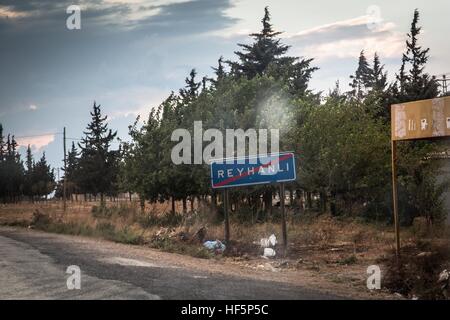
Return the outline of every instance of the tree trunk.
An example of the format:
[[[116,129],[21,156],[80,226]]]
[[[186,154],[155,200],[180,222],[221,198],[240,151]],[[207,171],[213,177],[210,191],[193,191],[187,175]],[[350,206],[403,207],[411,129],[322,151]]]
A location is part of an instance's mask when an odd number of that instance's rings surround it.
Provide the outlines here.
[[[306,207],[309,209],[313,208],[312,207],[312,197],[311,192],[307,191],[306,194]]]
[[[101,207],[105,206],[105,201],[104,194],[102,193],[100,193],[100,205]]]
[[[182,201],[183,209],[183,214],[186,214],[187,212],[187,201],[186,197],[183,197]]]
[[[213,209],[216,210],[218,206],[217,199],[218,201],[216,193],[214,191],[211,197],[211,200],[213,201],[211,201]]]
[[[320,192],[320,208],[322,212],[326,212],[327,206],[327,197],[325,192]]]
[[[175,206],[175,200],[173,196],[171,197],[172,207],[172,213],[175,213],[176,212],[175,209],[176,211]]]
[[[145,210],[145,199],[141,194],[139,197],[140,202],[141,214],[144,214]]]
[[[272,204],[272,193],[270,190],[266,190],[263,195],[264,206],[264,210],[266,213],[266,215],[270,215],[271,214]]]

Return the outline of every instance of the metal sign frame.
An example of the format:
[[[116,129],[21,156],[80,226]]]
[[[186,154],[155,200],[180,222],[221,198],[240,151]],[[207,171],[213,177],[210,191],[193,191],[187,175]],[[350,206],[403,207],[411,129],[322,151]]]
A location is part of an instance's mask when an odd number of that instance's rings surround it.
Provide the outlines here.
[[[295,160],[295,156],[293,152],[281,152],[281,153],[262,155],[255,155],[244,157],[231,158],[217,159],[210,160],[210,172],[211,184],[213,189],[226,188],[255,185],[266,184],[280,183],[284,182],[295,181],[297,177],[296,174]],[[255,168],[266,168],[271,165],[278,164],[282,161],[293,159],[292,160],[290,172],[292,176],[282,179],[271,179],[266,181],[254,182],[243,183],[232,185],[224,185],[214,184],[214,180],[213,169],[214,164],[232,165],[234,166],[245,165],[249,164],[244,162],[253,159],[260,159],[258,158],[278,159],[275,163],[270,162],[265,164],[257,163],[253,164]],[[235,176],[232,178],[230,178],[232,182],[246,177],[243,175]],[[276,174],[271,175],[267,173],[266,177],[276,177]],[[259,171],[259,169],[255,171]]]
[[[401,141],[405,141],[429,139],[438,139],[450,136],[450,97],[443,97],[439,98],[415,101],[391,105],[391,155],[392,177],[393,208],[395,235],[395,244],[397,259],[400,255],[400,232],[398,208],[397,169],[397,143]]]
[[[251,156],[234,158],[214,159],[210,160],[211,180],[212,189],[223,189],[224,218],[224,225],[225,240],[228,244],[230,240],[229,211],[229,189],[231,188],[254,185],[271,184],[279,183],[280,187],[280,204],[282,216],[282,234],[284,255],[287,255],[287,229],[285,209],[285,182],[294,181],[296,180],[295,156],[293,152],[282,152],[263,155],[255,155]],[[217,162],[227,163],[227,161],[239,164],[238,161],[246,160],[263,157],[273,157],[278,155],[278,159],[287,156],[286,160],[292,158],[293,170],[294,175],[293,178],[282,180],[277,180],[268,182],[248,183],[236,185],[214,187],[213,178],[213,170],[212,165]],[[255,166],[263,166],[268,164],[255,164]]]

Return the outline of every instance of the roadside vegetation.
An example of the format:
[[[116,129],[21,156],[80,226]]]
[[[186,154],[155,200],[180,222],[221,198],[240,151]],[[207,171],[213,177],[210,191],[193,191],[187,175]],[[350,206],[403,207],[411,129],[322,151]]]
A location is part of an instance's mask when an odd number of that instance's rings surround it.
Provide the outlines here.
[[[441,298],[433,281],[448,264],[448,256],[440,249],[449,244],[442,197],[449,183],[439,178],[442,162],[432,157],[448,149],[448,142],[417,141],[401,143],[399,153],[399,201],[405,256],[395,268],[391,251],[393,242],[392,225],[390,142],[390,104],[433,98],[440,96],[437,80],[426,72],[429,50],[420,46],[419,11],[415,11],[402,60],[394,80],[390,83],[380,56],[368,57],[362,49],[355,72],[350,76],[350,91],[343,92],[339,83],[327,93],[311,91],[308,84],[317,69],[313,57],[292,57],[271,23],[269,9],[265,8],[261,31],[253,34],[247,43],[240,44],[234,60],[219,59],[213,77],[205,76],[200,79],[193,68],[185,80],[186,85],[177,92],[173,92],[158,106],[149,106],[149,115],[143,122],[138,118],[129,128],[130,141],[120,141],[119,148],[111,148],[117,133],[108,127],[107,116],[102,114],[100,105],[94,103],[91,119],[79,144],[73,143],[67,155],[66,179],[69,207],[66,213],[62,213],[63,181],[55,181],[54,170],[48,166],[44,155],[36,163],[29,146],[25,163],[21,159],[14,136],[4,134],[0,124],[0,201],[6,205],[0,209],[0,222],[5,225],[20,225],[45,231],[97,237],[123,243],[143,245],[202,258],[220,257],[203,247],[204,240],[223,240],[223,214],[221,194],[211,189],[208,164],[173,164],[170,153],[177,142],[170,141],[174,129],[183,128],[193,133],[193,122],[202,120],[203,128],[280,129],[280,149],[295,151],[298,180],[286,186],[289,209],[288,216],[289,251],[283,261],[278,260],[279,268],[302,268],[329,273],[332,280],[365,285],[360,278],[351,279],[339,278],[333,271],[344,267],[348,275],[353,268],[365,277],[365,267],[378,261],[386,266],[386,289],[408,297]],[[279,236],[279,192],[275,186],[267,185],[230,190],[232,238],[223,256],[243,264],[262,255],[259,240],[272,234]],[[54,200],[46,201],[54,190]],[[420,254],[424,259],[411,258]]]

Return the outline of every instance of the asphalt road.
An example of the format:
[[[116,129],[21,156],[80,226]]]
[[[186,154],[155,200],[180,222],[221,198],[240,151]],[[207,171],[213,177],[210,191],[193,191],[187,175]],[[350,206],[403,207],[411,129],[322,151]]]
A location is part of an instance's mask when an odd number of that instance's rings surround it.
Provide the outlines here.
[[[201,299],[334,299],[338,297],[311,289],[274,281],[258,280],[245,277],[232,276],[211,272],[200,271],[194,267],[181,267],[172,265],[162,258],[147,258],[140,255],[133,256],[133,250],[128,246],[82,238],[50,234],[29,230],[0,227],[0,299]],[[81,289],[72,290],[67,289],[67,280],[70,275],[66,273],[67,266],[78,265],[81,271]],[[172,255],[158,252],[159,255]]]

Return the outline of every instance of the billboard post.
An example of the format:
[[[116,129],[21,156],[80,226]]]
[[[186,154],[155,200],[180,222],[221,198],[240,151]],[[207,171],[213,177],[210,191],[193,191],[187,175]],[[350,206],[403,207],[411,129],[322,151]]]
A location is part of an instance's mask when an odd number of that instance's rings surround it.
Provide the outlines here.
[[[236,158],[210,160],[211,178],[212,189],[224,189],[223,193],[225,238],[228,243],[230,239],[229,216],[229,195],[228,188],[243,186],[249,186],[261,184],[269,184],[280,183],[280,206],[282,217],[282,232],[284,255],[287,251],[287,230],[285,208],[285,182],[294,181],[296,180],[295,158],[293,153],[289,152],[282,153],[259,155]]]
[[[392,171],[393,209],[395,233],[396,251],[397,258],[400,256],[400,234],[398,206],[397,181],[397,143],[401,141],[427,139],[436,139],[450,136],[450,97],[437,98],[410,102],[391,105],[391,161]]]

